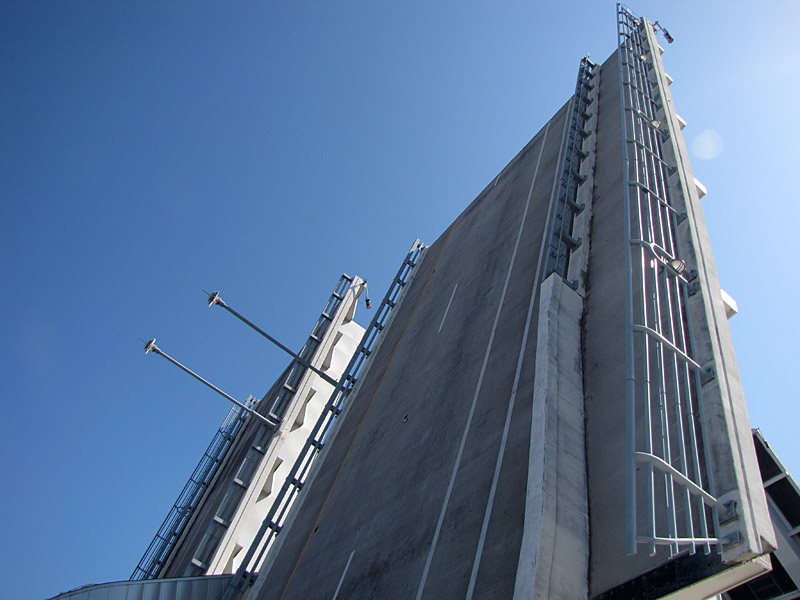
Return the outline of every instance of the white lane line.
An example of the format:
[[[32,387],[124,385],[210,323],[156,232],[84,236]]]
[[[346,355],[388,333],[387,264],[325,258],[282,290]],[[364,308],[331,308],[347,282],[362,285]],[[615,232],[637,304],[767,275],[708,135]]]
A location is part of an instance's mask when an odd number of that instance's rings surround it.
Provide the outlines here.
[[[350,554],[341,576],[334,594],[331,600],[336,600],[341,588],[347,571],[351,563],[354,553],[354,549]]]
[[[491,351],[496,330],[498,324],[522,234],[532,195],[529,193],[522,218],[504,285],[498,305],[478,380],[455,462],[439,517],[416,596],[416,600],[420,600],[422,596],[434,553],[456,477],[481,388],[486,368]],[[546,127],[534,177],[534,181],[542,155],[549,126],[549,122]]]
[[[495,496],[502,464],[514,406],[531,323],[534,305],[540,286],[539,281],[546,242],[548,238],[547,232],[554,196],[551,192],[551,198],[546,219],[535,273],[523,335],[505,422],[488,501],[485,512],[468,588],[465,600],[471,600],[473,596],[478,572]],[[561,163],[560,159],[556,165],[556,178]],[[529,193],[529,200],[533,189],[533,181]],[[562,147],[565,137],[562,133]],[[537,176],[534,172],[534,182]],[[555,188],[555,178],[552,186]],[[537,161],[537,173],[539,165]]]
[[[457,282],[455,285],[449,301],[441,321],[440,325],[437,331],[437,334],[441,331],[442,327],[447,315],[452,302],[456,291],[458,286]]]

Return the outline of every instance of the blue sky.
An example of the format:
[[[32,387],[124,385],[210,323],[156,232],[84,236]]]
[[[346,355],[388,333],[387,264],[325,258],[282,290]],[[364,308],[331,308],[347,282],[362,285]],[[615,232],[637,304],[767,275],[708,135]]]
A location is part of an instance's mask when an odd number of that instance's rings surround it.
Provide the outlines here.
[[[0,1],[0,207],[0,273],[7,294],[2,326],[3,404],[0,571],[6,597],[40,599],[83,584],[128,578],[228,409],[226,402],[158,358],[143,355],[141,338],[158,337],[159,346],[239,399],[262,394],[287,362],[285,356],[219,309],[207,309],[202,290],[222,290],[225,301],[292,347],[299,349],[342,271],[368,278],[373,298],[379,299],[415,236],[431,243],[570,96],[582,55],[603,61],[617,44],[613,2],[320,2],[24,2]],[[799,6],[791,2],[637,2],[630,8],[667,26],[675,38],[664,56],[678,112],[690,123],[684,132],[688,145],[709,129],[723,147],[692,158],[696,175],[710,190],[703,203],[722,285],[738,302],[741,313],[730,322],[751,417],[792,472],[800,473],[797,325],[798,264],[795,240],[800,211],[795,190],[796,118]]]

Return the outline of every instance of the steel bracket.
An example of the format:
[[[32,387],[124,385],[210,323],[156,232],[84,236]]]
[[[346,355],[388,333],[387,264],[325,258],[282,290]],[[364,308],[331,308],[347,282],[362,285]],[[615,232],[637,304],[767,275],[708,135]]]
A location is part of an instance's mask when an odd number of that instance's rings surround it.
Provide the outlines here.
[[[723,503],[719,510],[719,520],[721,525],[725,524],[737,519],[739,515],[737,508],[737,502],[734,500],[730,500]]]
[[[715,365],[712,361],[703,365],[703,366],[700,372],[700,379],[701,385],[704,385],[710,381],[716,378],[716,369]],[[731,502],[725,504],[726,506]]]

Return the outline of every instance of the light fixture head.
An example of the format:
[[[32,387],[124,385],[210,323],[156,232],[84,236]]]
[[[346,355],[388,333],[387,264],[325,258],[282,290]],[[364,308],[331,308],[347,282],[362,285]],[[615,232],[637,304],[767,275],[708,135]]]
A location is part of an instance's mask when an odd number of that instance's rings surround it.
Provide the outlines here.
[[[155,343],[156,339],[154,338],[149,340],[149,341],[145,343],[145,352],[146,354],[153,350],[156,346]]]
[[[211,292],[208,296],[208,304],[210,308],[213,304],[219,304],[222,302],[219,291]]]
[[[672,272],[677,275],[681,275],[686,269],[686,263],[682,259],[676,258],[669,261],[668,264],[669,267]]]

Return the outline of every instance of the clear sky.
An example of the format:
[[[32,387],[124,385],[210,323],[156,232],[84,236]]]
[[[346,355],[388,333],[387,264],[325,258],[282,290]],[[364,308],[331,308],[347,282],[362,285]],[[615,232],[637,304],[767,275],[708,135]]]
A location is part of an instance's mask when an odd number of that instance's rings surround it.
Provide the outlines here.
[[[0,354],[2,393],[0,571],[4,598],[41,599],[80,585],[128,578],[226,413],[228,404],[158,357],[144,355],[142,338],[158,337],[159,346],[236,397],[262,396],[288,359],[222,310],[206,308],[203,290],[222,290],[227,303],[298,350],[342,271],[368,278],[374,300],[379,300],[414,237],[431,243],[571,95],[581,56],[604,60],[617,44],[613,1],[507,2],[321,2],[46,2],[0,0],[0,275],[6,295]],[[737,300],[741,314],[730,321],[753,426],[758,426],[790,470],[800,474],[797,324],[797,119],[800,7],[796,2],[713,1],[634,2],[632,10],[664,24],[676,39],[663,56],[678,111],[689,123],[683,134],[693,152],[694,173],[710,190],[703,203],[722,286]],[[362,304],[356,320],[369,321]]]

